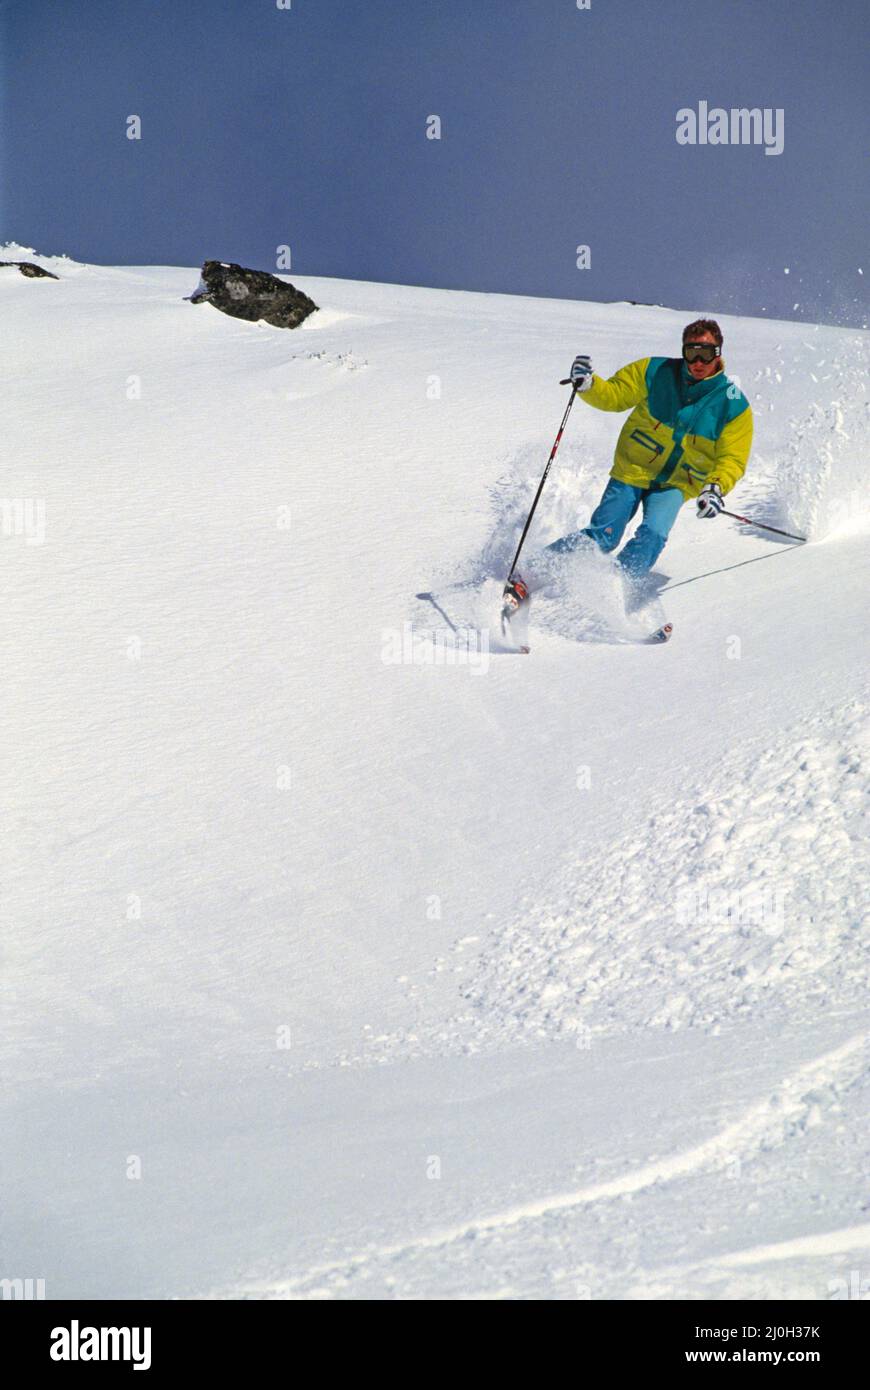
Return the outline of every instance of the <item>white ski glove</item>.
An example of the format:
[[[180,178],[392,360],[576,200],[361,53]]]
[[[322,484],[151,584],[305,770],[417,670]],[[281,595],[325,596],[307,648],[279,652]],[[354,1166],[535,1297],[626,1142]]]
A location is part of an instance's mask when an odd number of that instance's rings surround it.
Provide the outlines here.
[[[570,373],[570,380],[576,391],[584,391],[592,385],[593,373],[590,357],[586,355],[580,355],[575,358]]]
[[[697,518],[714,518],[723,510],[724,501],[720,485],[714,482],[704,486],[697,499]]]

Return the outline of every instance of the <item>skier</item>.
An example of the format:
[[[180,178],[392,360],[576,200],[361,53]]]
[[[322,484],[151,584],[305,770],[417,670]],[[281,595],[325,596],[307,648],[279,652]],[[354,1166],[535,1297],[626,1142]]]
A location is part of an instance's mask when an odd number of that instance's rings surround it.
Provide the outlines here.
[[[698,319],[683,329],[681,358],[648,357],[629,363],[607,380],[595,376],[588,355],[576,356],[569,380],[585,402],[606,412],[632,410],[618,437],[610,479],[587,527],[552,542],[546,549],[562,555],[594,542],[606,553],[615,550],[639,506],[643,514],[642,523],[617,559],[628,578],[639,581],[656,563],[683,502],[696,497],[698,518],[711,519],[722,511],[724,495],[742,478],[751,449],[753,426],[751,406],[739,388],[725,376],[722,356],[723,334],[713,319]],[[518,607],[528,596],[528,586],[517,573],[506,590],[508,602]]]

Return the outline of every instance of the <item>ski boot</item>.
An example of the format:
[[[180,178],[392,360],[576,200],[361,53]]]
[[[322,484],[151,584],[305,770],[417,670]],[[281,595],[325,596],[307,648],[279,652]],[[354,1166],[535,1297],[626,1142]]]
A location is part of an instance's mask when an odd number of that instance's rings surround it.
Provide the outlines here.
[[[521,653],[528,654],[530,650],[528,643],[528,623],[530,603],[530,592],[526,582],[516,573],[505,586],[502,599],[501,623],[502,635]]]
[[[502,616],[505,621],[509,620],[529,598],[529,589],[525,582],[520,575],[516,574],[505,586],[503,593],[503,603]]]

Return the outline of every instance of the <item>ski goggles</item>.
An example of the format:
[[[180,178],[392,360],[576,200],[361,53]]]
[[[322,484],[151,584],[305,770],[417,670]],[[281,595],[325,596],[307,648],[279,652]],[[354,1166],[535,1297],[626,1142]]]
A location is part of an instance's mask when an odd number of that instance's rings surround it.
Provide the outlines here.
[[[699,360],[709,364],[719,356],[721,351],[721,345],[703,343],[689,342],[683,344],[682,355],[685,361],[689,363]]]

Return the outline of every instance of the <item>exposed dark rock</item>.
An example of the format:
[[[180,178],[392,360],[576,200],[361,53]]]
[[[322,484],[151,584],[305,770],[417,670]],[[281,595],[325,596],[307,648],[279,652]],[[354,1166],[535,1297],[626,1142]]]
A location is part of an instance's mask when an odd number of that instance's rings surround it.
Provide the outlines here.
[[[275,327],[295,328],[318,307],[309,297],[293,286],[268,273],[244,268],[237,264],[210,260],[203,263],[200,284],[189,299],[192,304],[207,302],[223,312],[248,321],[263,321]]]
[[[56,280],[60,278],[42,267],[34,263],[17,261],[0,261],[0,267],[7,266],[16,266],[20,269],[21,274],[29,278],[51,278]]]

